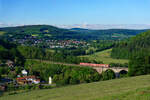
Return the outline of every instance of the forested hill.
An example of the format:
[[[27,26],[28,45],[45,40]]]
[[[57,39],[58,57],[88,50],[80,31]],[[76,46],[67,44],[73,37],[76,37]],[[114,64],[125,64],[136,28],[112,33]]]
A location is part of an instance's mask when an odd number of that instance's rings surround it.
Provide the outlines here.
[[[24,63],[24,58],[17,49],[17,46],[15,44],[9,43],[5,41],[0,39],[0,65],[4,63],[8,60],[9,60],[13,61],[15,65],[23,65]]]
[[[98,30],[80,29],[81,28],[66,29],[58,28],[53,26],[47,25],[30,25],[26,26],[12,27],[0,28],[0,36],[7,39],[18,38],[16,39],[21,38],[21,39],[23,38],[33,36],[39,39],[41,38],[52,39],[60,39],[58,40],[67,39],[75,39],[90,40],[101,39],[105,40],[109,39],[110,40],[125,39],[142,32],[147,31],[145,30],[136,30],[120,29],[116,29],[102,30]]]
[[[126,58],[128,59],[133,53],[136,54],[134,53],[139,53],[140,51],[144,53],[143,51],[149,51],[150,49],[150,29],[149,31],[141,33],[141,34],[136,35],[136,36],[131,38],[131,39],[128,40],[130,41],[124,41],[116,45],[112,50],[111,56],[114,58]]]

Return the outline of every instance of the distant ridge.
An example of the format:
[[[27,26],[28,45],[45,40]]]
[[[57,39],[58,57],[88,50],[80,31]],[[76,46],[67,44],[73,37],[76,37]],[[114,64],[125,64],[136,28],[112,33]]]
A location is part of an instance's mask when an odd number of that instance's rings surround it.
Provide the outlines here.
[[[90,29],[78,28],[73,28],[70,30],[88,30]]]
[[[1,36],[5,36],[3,37],[11,39],[13,38],[9,37],[13,35],[13,37],[24,38],[22,37],[29,35],[27,36],[32,36],[32,34],[39,36],[39,38],[52,39],[61,39],[59,40],[66,39],[76,39],[81,40],[79,39],[86,40],[93,40],[97,39],[110,40],[123,39],[128,38],[137,34],[142,33],[140,32],[144,32],[147,30],[143,30],[127,29],[110,29],[96,30],[92,29],[78,28],[67,29],[63,28],[59,28],[54,26],[48,25],[24,25],[26,26],[22,26],[10,27],[0,28],[0,32],[1,31],[6,33]],[[48,36],[49,33],[49,38]]]
[[[53,26],[61,28],[70,29],[91,29],[96,30],[111,29],[133,29],[137,30],[146,29],[150,29],[150,24],[78,24],[64,25],[66,24],[61,25],[53,24],[55,25],[41,24],[32,24],[35,25],[44,25]],[[17,24],[9,24],[1,23],[0,21],[0,28],[6,27],[10,27],[23,26],[33,26],[31,25]]]

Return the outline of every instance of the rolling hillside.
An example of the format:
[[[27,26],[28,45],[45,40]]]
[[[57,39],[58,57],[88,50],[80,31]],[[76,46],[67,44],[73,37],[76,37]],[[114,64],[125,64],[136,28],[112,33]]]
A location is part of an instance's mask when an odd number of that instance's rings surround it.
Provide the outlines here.
[[[44,90],[36,90],[28,92],[20,93],[12,95],[7,95],[0,97],[0,100],[40,100],[150,100],[150,79],[150,75],[145,75],[147,76],[141,76],[126,78],[112,80],[85,84],[70,86],[63,87],[59,88],[48,89]]]
[[[114,40],[119,39],[125,39],[140,33],[145,31],[147,30],[136,30],[120,29],[116,29],[102,30],[98,30],[80,29],[81,28],[66,29],[58,28],[53,26],[47,25],[28,25],[30,26],[26,26],[12,27],[0,28],[0,35],[7,39],[11,40],[12,38],[17,39],[33,36],[37,37],[38,39],[42,38],[55,39],[77,39],[88,40],[101,39],[105,40],[110,39]]]

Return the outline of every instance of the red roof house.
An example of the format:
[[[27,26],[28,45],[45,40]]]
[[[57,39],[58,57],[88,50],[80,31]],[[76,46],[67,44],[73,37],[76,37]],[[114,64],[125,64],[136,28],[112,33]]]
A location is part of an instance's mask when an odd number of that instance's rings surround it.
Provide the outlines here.
[[[32,84],[32,83],[36,84],[40,83],[40,79],[38,79],[34,76],[23,76],[25,77],[20,77],[16,78],[17,83],[22,84]]]

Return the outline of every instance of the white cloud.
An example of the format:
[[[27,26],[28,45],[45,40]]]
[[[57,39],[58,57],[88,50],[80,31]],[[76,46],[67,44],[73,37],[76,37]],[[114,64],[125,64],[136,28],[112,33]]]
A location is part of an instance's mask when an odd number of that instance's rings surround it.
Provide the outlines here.
[[[0,22],[0,27],[9,27],[14,26],[12,24],[8,24]]]
[[[150,25],[146,24],[85,24],[87,25],[83,24],[76,24],[72,25],[55,25],[62,28],[80,28],[95,29],[150,29]]]
[[[24,24],[9,24],[11,23],[7,24],[9,23],[4,23],[0,22],[0,26],[1,28],[4,27],[11,27],[20,26],[24,26]]]

